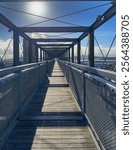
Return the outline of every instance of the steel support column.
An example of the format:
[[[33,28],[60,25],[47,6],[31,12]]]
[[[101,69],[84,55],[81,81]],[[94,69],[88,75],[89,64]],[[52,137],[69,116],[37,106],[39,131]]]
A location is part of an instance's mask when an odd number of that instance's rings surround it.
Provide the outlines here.
[[[33,41],[29,40],[29,63],[32,63],[33,59],[32,58],[32,42]]]
[[[37,45],[35,51],[36,49],[36,62],[38,62],[38,48]]]
[[[81,48],[80,41],[78,41],[77,46],[77,63],[80,64],[81,62]]]
[[[94,31],[91,31],[89,34],[88,39],[89,37],[89,52],[88,57],[89,65],[92,67],[94,67]]]
[[[43,62],[45,59],[45,51],[43,49]]]
[[[13,65],[15,66],[19,65],[19,34],[18,33],[14,31],[13,34]]]
[[[72,63],[74,63],[74,46],[72,46]]]
[[[40,49],[40,61],[42,61],[42,49]]]
[[[71,62],[71,58],[70,49],[69,47],[69,62]]]

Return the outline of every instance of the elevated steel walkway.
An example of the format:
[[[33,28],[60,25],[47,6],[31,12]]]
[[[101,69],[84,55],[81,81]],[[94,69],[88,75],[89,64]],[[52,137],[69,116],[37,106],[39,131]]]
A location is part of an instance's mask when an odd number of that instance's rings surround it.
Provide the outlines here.
[[[4,147],[4,150],[45,150],[43,149],[50,150],[83,150],[97,150],[99,146],[96,146],[96,140],[94,143],[94,138],[86,121],[78,105],[64,76],[56,61],[53,72],[51,76],[49,76],[49,80],[47,84],[43,82],[28,105],[26,109],[22,115],[20,120],[12,132]]]
[[[103,70],[105,64],[109,53],[114,43],[116,36],[116,34],[113,39],[106,55],[104,56],[99,44],[96,39],[95,35],[95,31],[110,19],[116,15],[116,4],[114,0],[108,3],[96,5],[96,1],[93,6],[82,10],[83,11],[104,7],[103,12],[99,9],[98,13],[87,26],[86,27],[87,19],[85,24],[83,25],[81,20],[79,19],[81,25],[77,25],[62,21],[59,19],[61,18],[76,14],[82,11],[74,6],[77,10],[71,14],[68,12],[62,16],[55,16],[55,18],[45,18],[48,21],[55,21],[59,23],[59,26],[51,26],[51,22],[47,28],[45,23],[40,26],[33,26],[33,24],[28,24],[25,18],[21,19],[19,16],[21,24],[25,20],[25,26],[20,26],[18,19],[13,23],[6,14],[0,14],[0,22],[8,31],[12,33],[12,37],[0,60],[6,59],[6,53],[9,47],[12,46],[13,58],[12,67],[4,68],[3,60],[1,65],[4,69],[0,69],[0,150],[99,150],[116,150],[116,73],[108,70]],[[104,59],[103,63],[100,65],[101,69],[95,68],[95,53],[96,51],[95,40]],[[21,10],[6,7],[6,5],[0,8],[10,10],[28,15],[44,18],[44,16],[37,16]],[[88,65],[82,65],[86,56]],[[20,51],[23,51],[23,61],[19,59],[21,58]],[[60,23],[64,23],[72,26],[60,26]],[[86,40],[88,42],[85,52],[84,54],[85,42]],[[73,4],[70,2],[73,0],[69,0],[69,2],[66,8]],[[18,4],[14,4],[16,7],[21,5],[19,0]],[[74,0],[75,2],[78,1],[91,1],[89,0]],[[40,35],[34,37],[32,34]],[[3,37],[6,37],[4,33],[2,32]],[[70,33],[75,33],[71,37]],[[101,39],[104,40],[104,35]],[[23,44],[23,50],[19,50],[22,48]],[[84,53],[83,58],[82,53]]]

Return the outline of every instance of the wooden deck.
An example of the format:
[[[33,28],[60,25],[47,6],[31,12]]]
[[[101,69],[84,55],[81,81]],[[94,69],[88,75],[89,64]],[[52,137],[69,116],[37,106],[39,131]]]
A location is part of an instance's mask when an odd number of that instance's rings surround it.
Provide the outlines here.
[[[27,107],[21,119],[16,126],[14,130],[8,140],[3,150],[97,150],[96,145],[90,133],[90,130],[73,96],[69,86],[64,76],[57,63],[55,63],[54,69],[51,77],[49,77],[49,84],[40,86],[35,95],[30,102]]]

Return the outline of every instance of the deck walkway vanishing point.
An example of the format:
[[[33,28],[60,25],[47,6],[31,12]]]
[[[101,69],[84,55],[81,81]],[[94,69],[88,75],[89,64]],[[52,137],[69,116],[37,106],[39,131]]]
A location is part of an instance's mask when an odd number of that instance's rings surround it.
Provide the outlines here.
[[[67,82],[57,62],[55,63],[52,75],[49,78],[49,84],[45,85],[41,85],[34,96],[31,100],[22,116],[21,120],[18,123],[11,134],[4,147],[4,150],[95,150],[100,149],[95,145],[97,145],[84,118],[79,108]]]

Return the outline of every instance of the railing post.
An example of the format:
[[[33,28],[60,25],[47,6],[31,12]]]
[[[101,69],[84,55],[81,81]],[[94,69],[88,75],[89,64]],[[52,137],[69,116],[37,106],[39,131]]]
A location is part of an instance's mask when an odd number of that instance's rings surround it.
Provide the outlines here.
[[[22,100],[21,97],[21,90],[22,90],[21,86],[22,88],[21,83],[22,71],[20,70],[17,72],[18,76],[18,118],[20,121],[21,115],[21,104]]]
[[[40,64],[38,64],[39,72],[38,71],[39,75],[39,87],[41,83],[41,79],[40,75],[41,71],[40,68]]]
[[[82,107],[84,114],[86,111],[86,107],[85,94],[85,70],[83,68],[82,73],[82,93],[83,105],[83,109]]]

